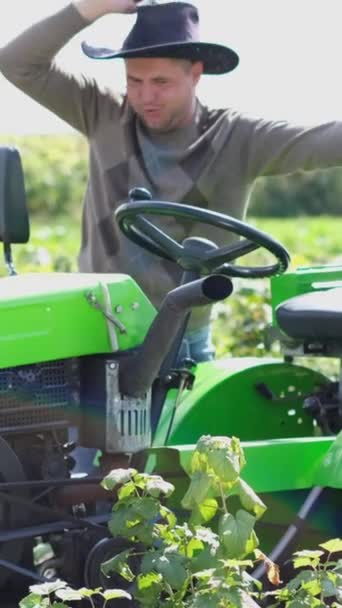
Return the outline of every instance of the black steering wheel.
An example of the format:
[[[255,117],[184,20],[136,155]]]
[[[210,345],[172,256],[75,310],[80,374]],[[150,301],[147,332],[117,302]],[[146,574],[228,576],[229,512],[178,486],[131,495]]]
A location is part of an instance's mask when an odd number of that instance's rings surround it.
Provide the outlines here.
[[[214,272],[227,274],[234,277],[255,278],[267,277],[285,272],[290,262],[290,255],[283,245],[265,233],[245,223],[234,218],[220,213],[183,204],[151,200],[150,192],[142,188],[136,188],[129,193],[130,202],[121,205],[115,212],[116,219],[121,230],[128,238],[145,249],[165,259],[175,262],[184,270],[189,270],[205,275]],[[197,247],[188,247],[184,244],[179,243],[143,216],[146,215],[169,216],[206,224],[231,232],[243,238],[239,242],[225,246],[213,248],[213,244],[209,241],[201,240],[209,245],[199,251]],[[277,259],[276,263],[271,265],[254,267],[233,265],[230,262],[261,247],[265,248]]]

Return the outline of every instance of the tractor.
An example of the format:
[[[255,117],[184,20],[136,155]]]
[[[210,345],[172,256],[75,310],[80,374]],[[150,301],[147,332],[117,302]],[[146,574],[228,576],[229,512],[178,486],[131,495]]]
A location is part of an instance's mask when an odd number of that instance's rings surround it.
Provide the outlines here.
[[[5,146],[0,149],[0,234],[8,276],[0,279],[0,588],[2,594],[37,581],[61,578],[73,585],[104,586],[99,565],[118,550],[106,527],[111,506],[99,482],[112,466],[133,466],[142,471],[157,472],[176,486],[172,507],[180,511],[180,500],[186,488],[191,456],[197,441],[202,435],[239,437],[246,455],[245,479],[260,495],[269,508],[257,530],[265,548],[280,560],[299,539],[311,546],[342,534],[340,477],[326,466],[327,458],[338,441],[342,425],[342,383],[299,361],[323,357],[342,358],[342,266],[299,269],[289,273],[289,254],[279,241],[240,220],[190,205],[153,200],[149,192],[137,186],[112,217],[129,240],[182,268],[180,285],[167,294],[158,312],[132,277],[122,274],[72,273],[16,273],[11,245],[29,241],[29,223],[23,170],[19,150]],[[270,277],[273,314],[272,336],[280,342],[283,354],[279,357],[227,357],[201,363],[178,357],[192,310],[234,297],[234,282],[239,278],[250,280]],[[164,217],[210,226],[218,241],[191,236],[178,244],[163,228]],[[239,258],[262,247],[274,258],[271,264],[260,266],[239,266]],[[78,453],[88,449],[95,459],[83,471],[77,463]]]

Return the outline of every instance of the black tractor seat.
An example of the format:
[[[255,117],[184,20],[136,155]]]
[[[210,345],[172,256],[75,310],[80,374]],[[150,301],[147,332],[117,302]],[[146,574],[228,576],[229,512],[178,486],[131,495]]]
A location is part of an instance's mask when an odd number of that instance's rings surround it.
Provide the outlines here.
[[[322,290],[305,294],[288,299],[276,308],[276,319],[281,330],[291,338],[302,340],[318,340],[322,341],[327,340],[342,341],[342,288],[333,288],[335,289]]]

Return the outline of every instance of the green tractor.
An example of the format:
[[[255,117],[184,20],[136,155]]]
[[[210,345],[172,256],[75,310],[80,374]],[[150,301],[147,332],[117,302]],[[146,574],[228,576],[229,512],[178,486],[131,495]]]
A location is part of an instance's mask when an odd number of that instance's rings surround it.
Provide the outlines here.
[[[29,228],[23,172],[17,149],[0,148],[0,238],[3,243],[5,262],[10,276],[0,280],[0,590],[15,589],[20,579],[31,582],[60,577],[75,585],[102,586],[99,565],[114,552],[107,528],[108,505],[99,484],[106,468],[130,465],[142,470],[159,473],[176,486],[172,507],[180,511],[180,500],[186,489],[191,456],[197,441],[202,435],[239,437],[247,459],[244,478],[268,505],[268,512],[258,524],[262,547],[278,559],[285,558],[290,546],[300,539],[311,546],[342,534],[341,475],[325,464],[342,427],[342,384],[296,362],[301,356],[342,357],[342,267],[307,269],[285,274],[290,260],[286,249],[271,237],[234,218],[183,204],[152,201],[148,192],[137,187],[113,217],[127,237],[154,254],[177,263],[183,270],[181,285],[167,295],[158,313],[131,276],[120,274],[16,274],[10,245],[29,241]],[[271,277],[274,329],[284,348],[284,358],[225,358],[203,363],[179,359],[180,347],[192,309],[234,297],[233,282],[235,277],[252,278]],[[220,245],[194,236],[178,244],[160,228],[159,219],[165,216],[202,223],[241,237],[231,245]],[[265,248],[276,258],[271,265],[259,267],[239,266],[234,260],[258,248]],[[85,448],[96,453],[101,465],[79,470],[76,455]]]

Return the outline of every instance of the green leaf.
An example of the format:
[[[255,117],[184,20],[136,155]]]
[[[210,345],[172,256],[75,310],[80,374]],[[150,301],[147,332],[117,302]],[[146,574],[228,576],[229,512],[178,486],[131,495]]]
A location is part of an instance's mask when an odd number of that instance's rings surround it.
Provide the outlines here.
[[[198,440],[192,461],[192,470],[200,469],[205,471],[208,468],[204,468],[206,463],[215,471],[221,481],[232,482],[239,474],[246,461],[244,455],[239,439],[233,437],[231,438],[223,436],[203,436]]]
[[[329,572],[322,575],[321,582],[323,597],[332,597],[336,596],[337,589],[338,585],[337,579],[337,575],[335,575],[331,572]]]
[[[123,590],[117,589],[106,589],[102,594],[102,595],[106,601],[108,601],[112,599],[132,599],[132,596],[127,592]]]
[[[19,606],[21,608],[43,608],[48,605],[49,600],[47,598],[43,599],[42,600],[42,596],[35,593],[30,593],[29,595],[24,598],[20,601]]]
[[[174,528],[175,527],[177,523],[177,519],[175,515],[171,510],[164,506],[160,506],[160,516],[167,521],[168,525],[172,528]]]
[[[134,598],[141,602],[142,605],[147,607],[151,606],[156,606],[161,594],[163,587],[163,580],[161,575],[155,572],[151,572],[147,574],[141,574],[137,577],[136,584],[136,590],[134,594]]]
[[[112,558],[104,562],[101,566],[101,570],[104,575],[108,577],[114,572],[118,573],[123,578],[131,583],[135,578],[135,576],[128,565],[128,561],[133,549],[128,549],[116,555]]]
[[[336,538],[328,541],[319,545],[321,547],[326,551],[330,553],[342,552],[342,539]]]
[[[160,552],[158,551],[149,554],[148,558],[144,559],[143,567],[144,571],[148,568],[162,575],[163,580],[167,582],[174,590],[178,590],[182,588],[188,577],[188,574],[185,567],[186,561],[185,557],[179,553],[175,553],[171,551]]]
[[[146,497],[136,498],[131,504],[130,508],[134,514],[147,521],[154,520],[159,514],[159,503],[156,499],[151,496],[144,496]]]
[[[240,499],[242,506],[248,511],[252,511],[258,519],[263,515],[267,508],[263,502],[257,495],[254,491],[246,482],[241,479],[237,479],[237,493]]]
[[[83,599],[84,597],[80,590],[76,590],[69,588],[64,588],[66,589],[61,589],[57,591],[56,592],[56,596],[60,599],[64,601],[79,601]]]
[[[101,484],[103,488],[110,491],[114,489],[117,485],[121,485],[130,481],[137,472],[134,468],[129,468],[127,469],[119,468],[111,471],[103,480]]]
[[[95,589],[90,589],[83,587],[79,589],[78,588],[79,593],[85,598],[89,598],[95,595],[97,595],[101,593],[102,589],[103,588],[99,587]]]
[[[240,460],[238,454],[230,453],[227,454],[224,450],[217,449],[210,452],[208,456],[208,461],[209,465],[213,470],[219,479],[223,483],[234,483],[238,479],[240,472]]]
[[[205,472],[197,471],[191,476],[190,484],[186,493],[181,502],[183,508],[190,510],[201,504],[206,501],[211,487],[212,481],[212,476]]]
[[[30,587],[30,591],[34,594],[35,594],[39,596],[47,596],[55,592],[60,589],[67,587],[67,583],[63,581],[59,580],[56,581],[38,584],[39,585],[31,585]]]
[[[131,529],[131,534],[132,538],[142,543],[148,547],[152,546],[154,539],[154,527],[151,525],[146,525],[146,523],[142,523],[138,525]]]
[[[317,567],[320,561],[320,557],[324,554],[322,551],[316,550],[304,550],[300,551],[294,552],[294,556],[293,563],[295,569],[308,566],[313,568]]]
[[[304,570],[291,579],[288,583],[286,587],[290,592],[296,591],[301,587],[306,584],[306,583],[316,579],[316,574],[314,571],[310,570]]]
[[[256,518],[249,513],[243,510],[239,510],[235,517],[231,514],[225,514],[220,518],[219,525],[219,534],[225,549],[225,555],[229,558],[241,558],[248,554],[250,548],[254,543],[251,539]]]
[[[189,522],[190,524],[194,526],[207,523],[216,515],[218,508],[218,503],[216,499],[212,498],[205,499],[205,501],[193,508]]]
[[[162,496],[168,497],[174,492],[175,488],[171,483],[165,481],[162,477],[155,476],[146,483],[146,493],[155,498],[159,498],[161,494]]]
[[[130,496],[134,495],[136,491],[136,487],[133,481],[130,481],[119,488],[118,493],[118,497],[120,501]]]

